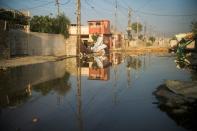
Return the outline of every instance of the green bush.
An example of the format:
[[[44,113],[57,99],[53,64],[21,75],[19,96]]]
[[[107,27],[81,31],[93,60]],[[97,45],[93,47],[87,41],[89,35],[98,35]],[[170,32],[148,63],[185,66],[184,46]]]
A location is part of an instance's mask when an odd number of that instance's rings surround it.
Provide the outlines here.
[[[141,40],[143,40],[144,36],[143,38],[143,35],[139,35],[138,39],[139,38]]]
[[[153,43],[154,43],[156,39],[154,39],[156,38],[152,36],[148,38],[150,39],[149,40]]]
[[[147,42],[146,45],[147,46],[151,46],[154,45],[150,42]]]
[[[60,15],[55,18],[52,18],[48,16],[35,16],[31,19],[30,24],[30,30],[34,32],[37,32],[50,33],[60,34],[64,35],[65,38],[68,38],[69,36],[69,30],[70,20],[63,14]]]
[[[98,37],[98,35],[94,34],[91,36],[94,42],[96,42]]]

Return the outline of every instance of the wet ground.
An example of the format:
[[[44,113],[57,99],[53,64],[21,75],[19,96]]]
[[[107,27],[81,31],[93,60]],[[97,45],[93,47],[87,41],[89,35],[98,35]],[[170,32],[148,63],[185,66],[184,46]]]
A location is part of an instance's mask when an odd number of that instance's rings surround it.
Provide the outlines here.
[[[179,125],[164,112],[159,109],[155,103],[158,101],[153,94],[157,87],[163,83],[166,79],[177,80],[185,80],[190,81],[196,77],[189,69],[177,69],[174,60],[176,58],[168,54],[166,55],[156,55],[150,54],[138,56],[132,56],[123,54],[113,53],[108,56],[102,57],[94,57],[94,56],[83,58],[80,61],[75,58],[71,58],[60,61],[11,68],[5,71],[0,71],[0,131],[11,131],[15,130],[20,131],[41,131],[46,130],[69,131],[132,131],[142,131],[146,130],[151,131],[157,130],[164,131],[183,131],[187,130]]]

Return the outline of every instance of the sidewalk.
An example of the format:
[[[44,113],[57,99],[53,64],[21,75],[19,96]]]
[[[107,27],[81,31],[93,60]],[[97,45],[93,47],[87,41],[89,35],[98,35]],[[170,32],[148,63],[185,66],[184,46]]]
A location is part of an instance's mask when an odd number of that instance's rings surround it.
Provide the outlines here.
[[[13,58],[6,60],[0,60],[0,70],[4,70],[9,67],[13,67],[26,65],[35,64],[49,62],[60,60],[67,58],[68,58],[70,57],[63,56],[59,57],[51,56],[27,56],[25,57],[19,57]]]

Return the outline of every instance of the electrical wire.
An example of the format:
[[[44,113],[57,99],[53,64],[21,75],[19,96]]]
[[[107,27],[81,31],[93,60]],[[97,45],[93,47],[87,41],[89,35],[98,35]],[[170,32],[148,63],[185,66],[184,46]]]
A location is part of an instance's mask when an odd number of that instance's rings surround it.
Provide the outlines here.
[[[136,10],[141,10],[141,9],[146,7],[147,6],[152,2],[155,0],[147,0],[145,4],[142,4],[144,5],[140,7]]]
[[[66,5],[70,3],[71,1],[72,0],[68,0],[68,1],[62,4],[60,2],[60,5]]]
[[[85,3],[91,7],[92,9],[96,8],[90,4],[87,0],[85,0]]]
[[[50,4],[54,3],[54,1],[49,1],[51,2],[44,3],[34,7],[27,8],[28,10],[32,10],[38,8],[46,6]]]
[[[189,16],[197,16],[197,13],[195,14],[196,13],[192,14],[159,14],[151,12],[146,12],[135,10],[133,10],[134,12],[139,13],[146,15],[160,16],[172,17],[176,17]]]

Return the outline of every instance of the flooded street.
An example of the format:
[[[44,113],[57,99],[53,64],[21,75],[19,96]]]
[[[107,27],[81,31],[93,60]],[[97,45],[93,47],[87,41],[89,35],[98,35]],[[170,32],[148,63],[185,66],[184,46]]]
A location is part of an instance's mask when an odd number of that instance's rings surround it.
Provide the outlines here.
[[[191,130],[197,131],[197,14],[197,0],[164,0],[79,0],[0,0],[0,131],[187,131]]]
[[[11,68],[5,71],[0,72],[0,131],[41,131],[45,130],[68,131],[145,131],[143,130],[154,131],[160,130],[167,131],[184,131],[185,129],[179,125],[164,112],[161,111],[157,106],[157,100],[153,94],[157,87],[162,84],[165,80],[183,80],[192,81],[192,75],[189,69],[177,69],[174,60],[176,58],[168,54],[166,55],[156,55],[150,54],[138,56],[133,56],[117,53],[113,53],[105,57],[96,57],[94,56],[83,58],[79,61],[75,58],[69,58],[61,61]],[[79,72],[79,66],[76,65],[81,65],[81,69]],[[100,62],[101,58],[104,62]]]

